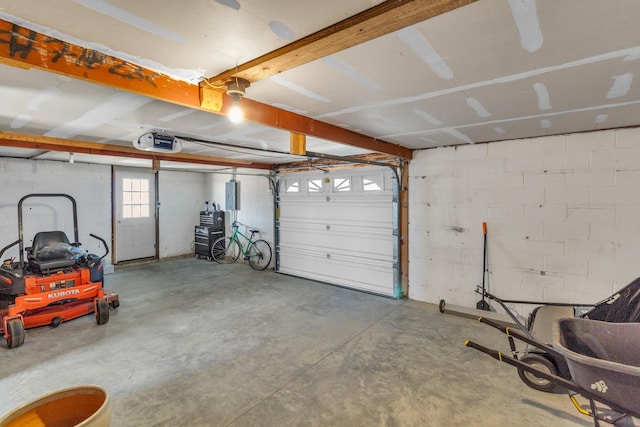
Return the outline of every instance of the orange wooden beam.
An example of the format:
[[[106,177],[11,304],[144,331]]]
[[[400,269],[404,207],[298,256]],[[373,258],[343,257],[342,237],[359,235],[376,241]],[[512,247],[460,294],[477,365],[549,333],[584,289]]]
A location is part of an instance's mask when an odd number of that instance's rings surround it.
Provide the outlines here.
[[[103,53],[93,49],[83,47],[51,37],[0,19],[0,62],[25,68],[33,67],[101,84],[173,103],[200,109],[200,86],[175,79],[168,76]]]
[[[230,99],[219,91],[205,84],[197,85],[187,83],[94,50],[56,39],[7,21],[0,20],[0,63],[25,68],[35,68],[81,79],[172,103],[215,113],[226,114]],[[247,119],[258,124],[312,136],[365,149],[403,157],[407,159],[411,159],[411,150],[336,126],[244,98],[242,102]]]
[[[240,103],[246,120],[297,133],[346,144],[367,150],[388,154],[410,160],[413,150],[381,140],[305,116],[300,115],[293,112],[281,109],[249,99],[243,98]],[[226,114],[231,104],[231,98],[225,95],[223,101],[221,113]]]
[[[187,163],[268,170],[273,168],[271,164],[260,163],[209,156],[180,153],[165,154],[155,152],[141,151],[131,147],[83,141],[20,134],[0,131],[0,146],[33,149],[51,151],[80,153],[98,155],[103,155],[132,158],[137,158]]]

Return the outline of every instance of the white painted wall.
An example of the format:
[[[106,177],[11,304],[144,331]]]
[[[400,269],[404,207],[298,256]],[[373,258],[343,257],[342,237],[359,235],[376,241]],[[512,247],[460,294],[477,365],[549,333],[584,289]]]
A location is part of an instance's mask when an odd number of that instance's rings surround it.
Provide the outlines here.
[[[265,175],[269,173],[255,170],[238,170],[235,179],[240,184],[240,209],[235,211],[236,219],[249,228],[260,230],[259,238],[266,240],[272,246],[273,255],[271,268],[274,264],[275,257],[274,210],[274,195],[268,179],[264,176],[256,176],[257,173]],[[211,196],[208,200],[220,205],[220,209],[225,210],[225,183],[231,180],[233,175],[208,173],[205,193]],[[226,211],[227,225],[233,221],[233,212]],[[231,231],[229,227],[226,231],[226,235],[230,235]],[[244,233],[247,229],[243,226],[240,230]]]
[[[159,257],[163,258],[194,253],[194,226],[199,224],[199,211],[204,210],[206,197],[205,188],[205,174],[194,172],[162,171],[158,171],[159,200],[160,204],[159,215]]]
[[[473,307],[480,297],[473,290],[482,280],[483,220],[488,225],[489,291],[502,298],[570,302],[598,302],[640,275],[640,129],[634,128],[425,150],[416,152],[409,169],[410,298],[435,303],[442,299],[452,304]],[[526,306],[514,306],[518,310],[527,310]]]
[[[86,164],[4,158],[0,158],[0,182],[2,182],[2,195],[0,202],[0,248],[18,239],[18,223],[17,206],[20,199],[27,194],[38,193],[64,193],[74,198],[77,203],[79,240],[83,248],[98,255],[104,254],[104,246],[88,234],[93,233],[103,238],[110,244],[111,236],[111,167],[104,165],[90,165]],[[31,246],[32,240],[37,231],[61,230],[66,232],[69,239],[73,241],[73,230],[71,204],[65,199],[37,199],[27,199],[23,205],[23,211],[25,247]],[[4,253],[3,259],[19,256],[18,245]]]
[[[16,240],[18,235],[17,203],[24,195],[32,193],[64,193],[76,198],[78,210],[79,239],[84,249],[102,256],[104,250],[97,240],[90,237],[90,233],[102,236],[110,245],[112,236],[111,209],[111,167],[106,165],[42,161],[6,158],[0,158],[0,182],[4,183],[0,202],[0,248]],[[160,258],[183,255],[193,253],[194,228],[199,222],[199,211],[204,208],[206,175],[202,173],[188,172],[159,171],[159,200],[161,204],[159,222],[160,244]],[[30,209],[30,201],[24,203],[24,227],[25,247],[30,245],[32,239],[37,231],[61,229],[73,240],[73,230],[70,203],[63,199],[33,199],[37,205]],[[4,258],[19,257],[18,246],[5,252]],[[110,254],[105,261],[112,263]]]

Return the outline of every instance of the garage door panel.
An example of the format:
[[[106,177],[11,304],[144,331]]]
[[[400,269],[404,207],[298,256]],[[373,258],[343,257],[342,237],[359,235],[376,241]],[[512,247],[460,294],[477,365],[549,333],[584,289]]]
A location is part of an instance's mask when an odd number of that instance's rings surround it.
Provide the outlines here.
[[[287,262],[283,266],[287,273],[339,285],[382,294],[393,297],[393,289],[386,284],[392,282],[393,278],[391,261],[383,262],[372,262],[363,258],[359,259],[346,256],[333,255],[330,259],[323,259],[321,253],[286,253]]]
[[[343,252],[350,253],[366,253],[370,256],[383,255],[391,257],[393,253],[392,247],[393,241],[391,234],[382,235],[355,233],[338,233],[322,231],[316,233],[310,232],[303,233],[286,231],[281,234],[281,248],[290,247],[301,248],[307,246],[328,253],[336,252],[339,253]]]
[[[393,189],[390,184],[392,172],[389,168],[360,168],[351,170],[342,170],[325,174],[288,174],[280,180],[278,210],[278,243],[277,247],[278,271],[285,273],[390,296],[395,296],[395,248],[397,241],[394,218]],[[365,191],[366,183],[379,183],[375,191]],[[337,190],[336,179],[344,190],[345,178],[349,183],[347,192]],[[315,184],[307,186],[310,181]]]

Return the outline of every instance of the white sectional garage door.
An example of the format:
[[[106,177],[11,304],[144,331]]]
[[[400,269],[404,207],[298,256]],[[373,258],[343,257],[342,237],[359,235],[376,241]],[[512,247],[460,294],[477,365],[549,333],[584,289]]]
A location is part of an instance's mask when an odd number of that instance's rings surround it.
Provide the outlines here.
[[[284,273],[393,297],[400,297],[394,268],[397,264],[397,243],[396,239],[397,219],[397,208],[394,204],[394,183],[392,170],[384,167],[369,167],[322,172],[281,174],[278,179],[277,256],[277,271]]]

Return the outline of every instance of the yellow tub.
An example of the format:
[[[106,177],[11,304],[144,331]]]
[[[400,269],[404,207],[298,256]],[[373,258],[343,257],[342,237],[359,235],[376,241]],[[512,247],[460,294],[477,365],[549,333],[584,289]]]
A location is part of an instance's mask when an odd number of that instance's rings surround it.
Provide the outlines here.
[[[0,419],[0,427],[108,427],[111,422],[111,407],[108,392],[99,386],[91,386],[83,385],[56,391],[43,396],[12,411]]]

